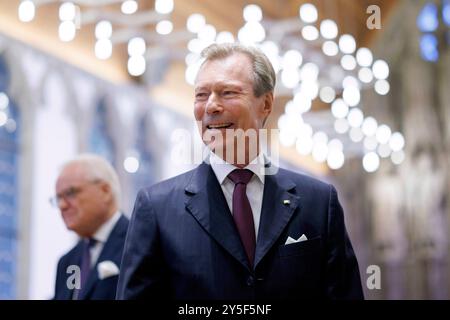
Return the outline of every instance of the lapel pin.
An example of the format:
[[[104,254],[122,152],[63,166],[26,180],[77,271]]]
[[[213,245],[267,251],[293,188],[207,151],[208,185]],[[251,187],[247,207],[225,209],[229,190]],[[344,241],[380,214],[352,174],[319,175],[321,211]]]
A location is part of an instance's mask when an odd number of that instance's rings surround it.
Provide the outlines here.
[[[283,203],[285,205],[289,205],[290,204],[290,200],[284,200]]]

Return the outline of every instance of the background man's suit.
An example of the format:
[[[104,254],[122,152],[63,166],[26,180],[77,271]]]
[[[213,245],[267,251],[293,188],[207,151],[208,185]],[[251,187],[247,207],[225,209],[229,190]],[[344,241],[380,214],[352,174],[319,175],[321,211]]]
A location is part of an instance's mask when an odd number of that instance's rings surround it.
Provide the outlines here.
[[[111,300],[115,299],[118,277],[117,275],[100,280],[98,276],[97,264],[103,261],[113,261],[120,269],[120,264],[123,252],[124,243],[129,221],[125,216],[121,215],[119,219],[110,234],[97,260],[86,281],[86,286],[80,290],[78,300]],[[71,300],[73,295],[73,290],[69,290],[67,286],[67,279],[71,274],[65,273],[69,265],[76,265],[80,266],[82,251],[82,241],[79,241],[76,246],[59,260],[57,270],[57,274],[54,299],[59,300]]]
[[[316,298],[359,299],[363,297],[357,261],[345,229],[343,214],[334,187],[309,177],[281,169],[276,175],[266,175],[259,231],[256,247],[254,270],[250,268],[230,211],[216,177],[210,165],[203,163],[196,169],[143,190],[138,194],[126,241],[118,288],[118,299],[151,298],[202,299],[279,299]],[[288,236],[297,239],[303,234],[307,235],[308,241],[285,245]]]

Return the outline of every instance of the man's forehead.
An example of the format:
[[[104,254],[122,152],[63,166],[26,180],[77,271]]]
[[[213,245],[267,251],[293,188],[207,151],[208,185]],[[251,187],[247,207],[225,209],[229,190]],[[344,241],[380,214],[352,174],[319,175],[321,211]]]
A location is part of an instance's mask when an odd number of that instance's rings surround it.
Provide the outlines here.
[[[65,166],[64,166],[59,175],[57,182],[57,184],[60,183],[71,183],[80,182],[84,181],[86,176],[86,172],[85,168],[81,165],[77,163],[72,163]]]
[[[208,87],[212,84],[214,84],[214,86],[221,87],[239,87],[239,88],[243,87],[243,85],[242,81],[226,78],[214,77],[214,83],[211,83],[210,79],[200,79],[196,82],[195,86],[195,90],[198,90],[203,88]]]
[[[251,66],[251,60],[249,56],[247,54],[239,52],[235,52],[228,55],[215,57],[212,58],[204,61],[200,68],[200,71],[205,68],[212,65],[229,66],[233,66],[237,64]]]
[[[234,53],[226,57],[215,58],[204,62],[198,71],[195,83],[195,87],[202,86],[202,84],[210,82],[212,79],[216,83],[230,83],[234,81],[237,83],[243,80],[253,82],[251,61],[248,56],[242,53]]]

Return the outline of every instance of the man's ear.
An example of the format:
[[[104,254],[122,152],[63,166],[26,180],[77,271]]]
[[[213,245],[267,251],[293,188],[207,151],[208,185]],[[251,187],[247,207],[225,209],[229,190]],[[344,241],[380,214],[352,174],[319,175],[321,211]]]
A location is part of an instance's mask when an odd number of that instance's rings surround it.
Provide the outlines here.
[[[111,187],[108,183],[104,182],[101,182],[101,186],[100,187],[102,191],[106,194],[108,194],[112,193]]]
[[[265,94],[264,101],[264,111],[267,112],[267,116],[272,112],[274,96],[273,97],[273,92],[269,92]]]
[[[273,103],[274,97],[273,92],[269,92],[264,94],[264,100],[263,109],[262,111],[264,115],[263,126],[264,127],[267,121],[267,119],[272,111],[273,107]]]

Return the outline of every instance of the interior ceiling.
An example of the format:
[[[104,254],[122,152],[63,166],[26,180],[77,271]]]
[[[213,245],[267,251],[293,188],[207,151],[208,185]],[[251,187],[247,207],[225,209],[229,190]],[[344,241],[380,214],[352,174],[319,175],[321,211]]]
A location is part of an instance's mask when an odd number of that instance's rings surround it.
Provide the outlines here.
[[[214,25],[218,31],[228,30],[235,34],[243,24],[242,11],[243,7],[249,3],[254,3],[261,6],[265,19],[275,20],[298,17],[298,7],[307,2],[313,3],[319,10],[319,20],[330,18],[335,20],[339,27],[340,33],[351,33],[355,38],[358,46],[370,46],[371,41],[377,36],[378,30],[370,30],[366,27],[367,11],[368,5],[378,5],[381,10],[383,22],[398,0],[314,0],[310,1],[300,0],[256,0],[252,1],[236,0],[223,1],[211,0],[175,0],[174,10],[171,15],[175,31],[184,29],[187,17],[193,13],[201,13],[206,17],[207,23]],[[95,59],[93,48],[95,43],[94,24],[84,25],[77,32],[76,38],[70,43],[59,42],[57,33],[59,24],[58,9],[61,1],[55,0],[51,3],[39,6],[36,11],[36,16],[34,20],[28,23],[23,23],[18,20],[17,9],[21,0],[0,0],[0,30],[9,36],[13,37],[56,55],[73,64],[80,65],[74,52],[81,53]],[[114,46],[113,56],[105,63],[113,68],[117,68],[116,76],[108,75],[101,76],[113,82],[136,80],[127,75],[126,68],[128,58],[125,45]],[[154,6],[154,0],[138,0],[139,11],[151,10]],[[100,7],[104,11],[111,11],[120,12],[120,0],[116,4]],[[120,25],[114,25],[115,31],[124,27]],[[154,30],[154,25],[147,25],[147,29]],[[104,61],[96,61],[100,66]],[[81,6],[82,11],[88,8]]]
[[[317,8],[319,13],[319,20],[330,18],[337,22],[340,34],[347,33],[354,35],[358,47],[369,47],[381,30],[369,30],[366,26],[366,21],[368,17],[367,8],[371,5],[378,5],[381,10],[382,25],[384,24],[398,0],[257,0],[252,1],[236,0],[221,1],[213,0],[174,0],[174,10],[169,17],[174,24],[174,31],[184,30],[187,17],[193,13],[202,13],[206,18],[207,23],[214,25],[218,31],[231,31],[235,36],[244,23],[241,10],[249,3],[259,4],[263,11],[264,19],[275,20],[298,17],[299,6],[307,2],[314,4]],[[61,1],[56,1],[37,7],[35,19],[28,23],[20,22],[18,18],[18,7],[21,0],[0,0],[0,32],[50,54],[106,80],[116,83],[126,83],[139,81],[139,78],[130,77],[127,71],[128,54],[125,44],[114,45],[112,57],[107,60],[98,60],[94,54],[95,37],[94,32],[95,24],[83,25],[77,32],[76,38],[72,41],[67,43],[61,42],[58,38],[58,28],[59,24],[58,9]],[[192,116],[192,88],[185,83],[184,76],[185,66],[183,60],[171,64],[160,84],[148,89],[155,100],[188,116]],[[139,11],[152,10],[154,6],[154,0],[138,0]],[[120,0],[116,4],[100,7],[103,12],[120,12]],[[290,161],[298,162],[299,158],[295,153],[287,152],[286,156]],[[269,124],[275,125],[277,116],[283,108],[279,108]],[[276,104],[280,106],[287,102],[284,97],[279,97]],[[113,24],[113,30],[124,29],[123,25]],[[312,109],[321,109],[326,106],[316,103]],[[324,167],[314,165],[310,169],[315,171]],[[147,25],[146,29],[153,31],[155,25]],[[81,6],[81,13],[89,8]]]

